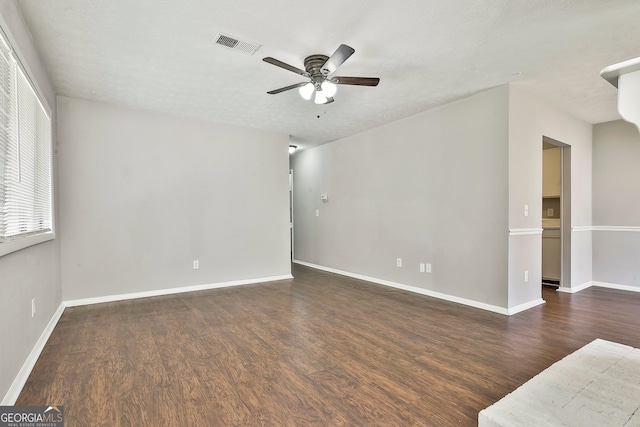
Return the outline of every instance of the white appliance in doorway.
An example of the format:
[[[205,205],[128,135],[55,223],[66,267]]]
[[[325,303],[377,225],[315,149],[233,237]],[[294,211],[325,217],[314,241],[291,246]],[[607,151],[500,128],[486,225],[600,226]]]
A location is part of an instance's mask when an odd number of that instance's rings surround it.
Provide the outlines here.
[[[558,286],[560,282],[561,272],[561,230],[559,218],[543,218],[542,223],[543,232],[542,237],[542,278],[543,284],[546,284]]]

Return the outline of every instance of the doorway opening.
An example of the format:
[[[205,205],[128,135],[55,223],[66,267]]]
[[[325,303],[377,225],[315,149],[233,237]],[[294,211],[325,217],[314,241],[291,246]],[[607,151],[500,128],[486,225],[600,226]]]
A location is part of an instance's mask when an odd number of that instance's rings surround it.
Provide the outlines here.
[[[547,137],[543,137],[542,146],[542,247],[542,286],[562,287],[570,286],[570,240],[571,236],[570,211],[570,166],[571,146]]]

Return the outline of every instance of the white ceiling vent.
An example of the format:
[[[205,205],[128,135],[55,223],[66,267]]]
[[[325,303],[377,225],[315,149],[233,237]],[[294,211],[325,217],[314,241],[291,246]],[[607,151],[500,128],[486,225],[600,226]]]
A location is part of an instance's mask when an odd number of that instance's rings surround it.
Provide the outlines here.
[[[214,40],[215,43],[224,47],[250,55],[256,52],[261,46],[261,45],[254,43],[239,40],[229,35],[222,33],[218,33]]]

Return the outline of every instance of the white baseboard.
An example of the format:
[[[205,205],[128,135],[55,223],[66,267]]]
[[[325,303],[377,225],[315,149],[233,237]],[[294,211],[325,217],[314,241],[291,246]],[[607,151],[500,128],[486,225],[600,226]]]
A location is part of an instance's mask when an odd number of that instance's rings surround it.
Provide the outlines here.
[[[447,294],[416,287],[376,278],[340,270],[324,266],[314,264],[294,259],[292,262],[302,265],[321,270],[374,283],[428,296],[477,308],[505,315],[516,314],[509,309],[468,299],[462,298]],[[532,307],[541,303],[535,301]]]
[[[595,286],[607,288],[627,291],[636,292],[640,292],[640,287],[610,283],[604,282],[592,281],[594,282],[590,282]]]
[[[65,306],[62,302],[56,311],[53,315],[26,359],[17,375],[3,399],[0,405],[5,406],[12,406],[14,405],[43,349],[64,311]]]
[[[601,287],[620,290],[627,291],[636,292],[640,292],[640,286],[634,286],[626,285],[604,282],[595,281],[591,281],[582,284],[576,287],[569,288],[565,288],[561,287],[556,290],[560,292],[572,293],[576,293],[592,286]]]
[[[546,303],[542,298],[539,298],[539,299],[531,301],[509,308],[507,314],[509,315],[513,315],[518,313],[529,309]]]
[[[190,292],[244,285],[283,280],[292,279],[293,275],[289,274],[288,275],[276,276],[261,278],[232,281],[182,287],[155,290],[131,293],[111,295],[81,299],[68,300],[62,302],[67,307],[97,304],[102,303],[157,296],[167,295]]]
[[[593,286],[593,282],[589,281],[574,287],[564,287],[562,286],[557,289],[558,292],[571,293],[576,293]]]

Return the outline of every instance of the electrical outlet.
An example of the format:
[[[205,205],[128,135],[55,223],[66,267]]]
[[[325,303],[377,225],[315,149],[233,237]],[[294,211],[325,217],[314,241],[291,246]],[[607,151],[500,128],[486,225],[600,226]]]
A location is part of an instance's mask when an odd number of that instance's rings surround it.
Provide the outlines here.
[[[320,216],[320,211],[317,209],[315,212],[315,216],[318,217]]]
[[[554,209],[552,208],[548,208],[547,211],[547,216],[549,217],[553,217],[554,213]]]
[[[524,206],[524,216],[527,217],[529,216],[529,207],[526,203]]]
[[[427,263],[426,266],[426,271],[427,273],[431,273],[432,271],[432,267],[430,263]]]
[[[31,302],[31,317],[34,318],[36,313],[36,301],[34,297]]]
[[[193,268],[194,270],[199,269],[199,260],[194,260],[193,263]]]
[[[425,265],[424,263],[420,263],[419,266],[419,271],[422,273],[426,272],[425,271]]]
[[[529,273],[528,271],[524,271],[524,282],[527,283],[529,282]]]
[[[401,258],[397,258],[396,262],[397,266],[398,267],[402,267],[402,260]]]

